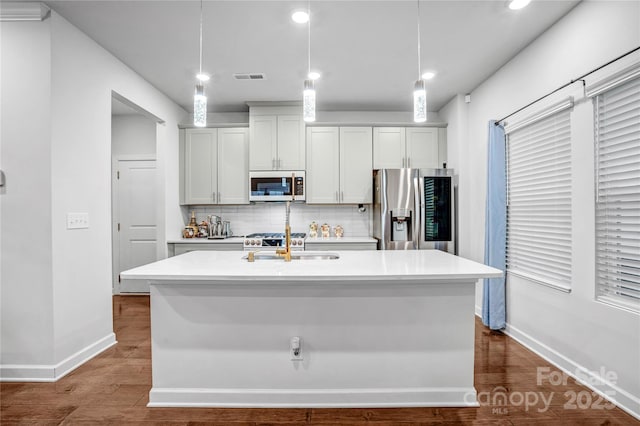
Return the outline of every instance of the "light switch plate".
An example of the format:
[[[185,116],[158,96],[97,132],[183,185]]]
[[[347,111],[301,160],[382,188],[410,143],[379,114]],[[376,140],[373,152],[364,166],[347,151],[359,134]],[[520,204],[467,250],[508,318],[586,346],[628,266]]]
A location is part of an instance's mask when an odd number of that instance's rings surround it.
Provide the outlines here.
[[[67,229],[84,229],[89,228],[89,217],[88,213],[67,213]]]

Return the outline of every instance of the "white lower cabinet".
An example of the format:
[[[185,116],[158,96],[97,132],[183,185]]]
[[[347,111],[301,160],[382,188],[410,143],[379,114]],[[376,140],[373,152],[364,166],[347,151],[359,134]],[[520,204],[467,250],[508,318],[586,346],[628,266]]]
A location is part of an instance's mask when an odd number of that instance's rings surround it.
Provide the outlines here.
[[[310,251],[337,251],[360,250],[377,250],[377,241],[366,242],[362,241],[356,242],[344,242],[340,241],[332,242],[315,242],[311,240],[307,239],[305,243],[305,250]]]
[[[185,129],[182,167],[183,185],[182,204],[192,205],[205,204],[248,204],[248,155],[249,145],[247,128],[208,128],[204,129]]]
[[[169,257],[178,255],[193,251],[239,251],[239,252],[243,251],[243,245],[242,240],[238,242],[228,243],[217,243],[213,242],[209,243],[168,243],[168,253]]]
[[[308,127],[307,132],[306,146],[307,160],[307,170],[306,174],[307,184],[307,203],[320,204],[366,204],[372,202],[372,127]]]

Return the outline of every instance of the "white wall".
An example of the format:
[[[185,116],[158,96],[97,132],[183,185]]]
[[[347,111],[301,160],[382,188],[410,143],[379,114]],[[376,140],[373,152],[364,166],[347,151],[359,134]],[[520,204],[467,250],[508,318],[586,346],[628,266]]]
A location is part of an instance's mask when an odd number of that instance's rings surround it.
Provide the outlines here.
[[[178,123],[184,120],[186,112],[53,11],[51,17],[41,23],[3,23],[3,65],[2,94],[3,150],[16,150],[14,168],[22,171],[26,178],[41,181],[42,185],[30,185],[30,190],[36,191],[24,218],[3,213],[2,229],[25,229],[28,237],[33,229],[38,230],[38,239],[30,238],[31,247],[15,252],[7,233],[2,233],[3,255],[3,305],[20,307],[15,311],[3,309],[2,348],[2,376],[23,374],[33,363],[32,356],[41,358],[41,374],[30,371],[32,379],[56,378],[112,342],[111,281],[111,106],[112,90],[165,122],[156,128],[159,197],[158,206],[161,241],[169,229],[177,235],[180,229],[181,220],[178,196]],[[39,155],[21,140],[3,137],[30,131],[40,123],[31,111],[24,111],[25,119],[10,122],[7,110],[23,104],[24,100],[35,101],[43,110],[36,117],[49,118],[50,127],[38,133],[44,157],[35,167],[29,156]],[[5,52],[16,50],[22,55],[29,51],[17,37],[33,37],[44,33],[39,42],[50,40],[50,48],[38,46],[47,60],[33,59],[28,63],[23,56],[9,64],[24,63],[24,69],[37,70],[37,77],[5,80]],[[25,325],[24,316],[16,311],[32,309],[32,298],[44,298],[32,316],[46,322],[48,330],[36,330]],[[84,212],[89,214],[89,229],[66,230],[66,215],[70,212]],[[4,344],[16,332],[27,335],[29,340],[49,342],[49,347],[36,352],[26,343],[18,342],[17,347],[8,347]],[[5,280],[4,255],[7,251],[15,254],[11,268],[28,276],[24,280]],[[42,279],[29,280],[37,283],[46,277],[47,282],[33,292],[15,290],[42,268]],[[21,92],[11,91],[11,84],[24,80],[27,84]],[[33,259],[33,247],[44,249],[43,257]],[[17,35],[10,39],[5,38],[6,27]],[[50,89],[37,87],[40,81],[49,81]],[[14,372],[8,362],[26,367]],[[23,70],[10,68],[14,75]],[[41,214],[43,218],[32,217],[32,213]]]
[[[116,115],[112,117],[112,156],[141,154],[148,155],[155,155],[156,147],[156,123],[146,116],[138,115]]]
[[[617,374],[617,378],[600,389],[612,392],[613,399],[640,417],[640,318],[636,315],[594,301],[594,236],[592,107],[590,101],[579,99],[572,113],[572,128],[577,130],[572,141],[573,161],[573,273],[572,292],[567,294],[517,278],[509,278],[507,286],[507,317],[509,333],[553,362],[572,373],[579,367],[596,373],[602,368]],[[466,106],[468,122],[459,114],[460,100],[456,98],[440,113],[449,124],[450,161],[461,164],[461,254],[476,260],[483,260],[488,120],[501,118],[575,78],[640,45],[640,2],[588,1],[580,4],[565,17],[471,93],[471,103]],[[581,96],[580,83],[565,91]],[[477,305],[481,304],[481,287],[477,286]],[[451,139],[451,133],[465,136]],[[455,151],[458,159],[450,158]]]
[[[0,49],[2,56],[0,63],[0,123],[0,166],[6,175],[6,187],[0,195],[0,234],[0,364],[49,364],[53,362],[52,252],[51,221],[51,157],[50,135],[51,123],[50,100],[51,83],[50,74],[50,22],[21,24],[4,21],[0,27]]]

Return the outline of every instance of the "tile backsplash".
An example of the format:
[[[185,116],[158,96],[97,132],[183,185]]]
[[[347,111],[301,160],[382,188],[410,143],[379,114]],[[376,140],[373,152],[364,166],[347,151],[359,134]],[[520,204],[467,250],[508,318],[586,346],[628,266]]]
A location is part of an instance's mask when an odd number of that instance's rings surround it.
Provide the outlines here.
[[[234,235],[240,236],[256,232],[283,232],[285,220],[285,203],[258,203],[249,205],[217,206],[182,206],[184,224],[188,223],[193,210],[199,223],[206,219],[207,215],[220,215],[224,221],[230,221]],[[333,227],[340,224],[344,229],[344,237],[367,237],[371,235],[372,215],[370,205],[364,205],[366,211],[360,212],[357,205],[309,205],[302,203],[292,203],[290,221],[292,232],[308,232],[310,223],[314,221],[320,225],[326,223]]]

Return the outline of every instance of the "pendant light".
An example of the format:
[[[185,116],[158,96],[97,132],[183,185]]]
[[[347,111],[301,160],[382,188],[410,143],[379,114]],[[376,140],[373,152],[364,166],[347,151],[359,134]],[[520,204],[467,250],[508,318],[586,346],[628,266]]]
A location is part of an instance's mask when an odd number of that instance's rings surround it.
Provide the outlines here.
[[[418,79],[414,85],[413,99],[414,103],[414,122],[420,123],[421,122],[425,122],[427,118],[427,103],[425,82],[422,78],[421,74],[420,29],[420,0],[417,0],[417,23],[418,41],[417,45],[418,61]]]
[[[199,72],[196,78],[200,81],[196,84],[194,98],[194,126],[199,127],[206,127],[207,111],[207,98],[205,94],[203,82],[209,79],[209,77],[202,73],[202,45],[203,11],[202,0],[200,2],[200,20],[199,43]]]
[[[311,79],[310,54],[311,45],[310,44],[310,27],[311,23],[310,0],[308,2],[308,74],[307,78],[304,82],[303,99],[303,120],[306,122],[314,122],[316,119],[316,98],[315,85],[313,79]]]

